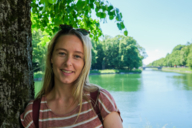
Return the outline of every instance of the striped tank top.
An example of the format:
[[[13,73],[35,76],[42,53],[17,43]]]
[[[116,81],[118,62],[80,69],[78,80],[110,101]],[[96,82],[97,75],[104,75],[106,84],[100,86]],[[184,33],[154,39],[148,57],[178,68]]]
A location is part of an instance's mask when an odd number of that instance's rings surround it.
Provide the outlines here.
[[[80,105],[78,105],[75,109],[70,112],[63,115],[57,115],[53,113],[51,109],[48,108],[47,102],[44,95],[41,99],[39,115],[39,128],[103,128],[103,126],[99,118],[92,107],[91,106],[91,100],[90,93],[85,93],[84,96],[85,94],[88,98],[88,102],[87,100],[83,100],[81,113],[80,111],[80,114],[79,111]],[[115,111],[116,113],[117,111],[120,116],[120,111],[119,111],[115,102],[113,98],[109,92],[103,89],[100,89],[100,94],[98,100],[98,106],[103,120],[110,113]],[[25,110],[20,116],[21,121],[22,125],[26,128],[35,128],[32,115],[33,100],[28,103],[28,104]],[[77,117],[79,112],[79,118],[78,116],[78,119]]]

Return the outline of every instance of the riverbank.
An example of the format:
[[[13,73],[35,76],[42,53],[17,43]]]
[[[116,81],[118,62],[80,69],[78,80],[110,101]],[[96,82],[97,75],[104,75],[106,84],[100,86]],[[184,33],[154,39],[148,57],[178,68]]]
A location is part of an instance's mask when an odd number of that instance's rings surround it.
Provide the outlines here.
[[[174,67],[172,68],[168,67],[170,68],[164,67],[163,66],[162,71],[174,72],[183,73],[192,73],[192,69],[188,68],[178,67],[179,68]]]
[[[139,69],[130,70],[132,71],[126,70],[122,70],[110,69],[107,69],[103,70],[90,70],[90,75],[94,75],[107,74],[139,74],[143,71]],[[37,71],[39,72],[35,72],[34,75],[34,80],[37,81],[41,81],[44,73],[41,71]]]
[[[142,72],[143,71],[139,69],[131,70],[132,71],[126,70],[122,70],[110,69],[106,69],[104,70],[90,70],[90,75],[101,74],[137,74]]]

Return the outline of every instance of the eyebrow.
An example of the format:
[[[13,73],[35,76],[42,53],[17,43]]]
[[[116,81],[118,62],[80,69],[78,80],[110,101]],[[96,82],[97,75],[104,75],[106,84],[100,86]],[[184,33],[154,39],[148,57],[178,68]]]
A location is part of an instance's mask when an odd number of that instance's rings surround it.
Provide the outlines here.
[[[56,51],[62,50],[67,51],[66,49],[62,48],[57,48]],[[78,53],[84,55],[83,53],[79,51],[75,51],[75,53]]]
[[[56,51],[62,50],[67,51],[66,49],[62,48],[57,48]]]

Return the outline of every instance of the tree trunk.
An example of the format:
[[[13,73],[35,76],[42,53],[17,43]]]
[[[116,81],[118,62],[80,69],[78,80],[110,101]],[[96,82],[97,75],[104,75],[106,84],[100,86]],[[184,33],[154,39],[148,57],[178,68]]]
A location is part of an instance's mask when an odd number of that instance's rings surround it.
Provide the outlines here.
[[[15,128],[19,127],[19,115],[23,112],[25,104],[31,99],[33,99],[34,95],[34,87],[32,67],[32,56],[31,29],[30,10],[30,6],[31,0],[1,0],[0,3],[0,128]]]

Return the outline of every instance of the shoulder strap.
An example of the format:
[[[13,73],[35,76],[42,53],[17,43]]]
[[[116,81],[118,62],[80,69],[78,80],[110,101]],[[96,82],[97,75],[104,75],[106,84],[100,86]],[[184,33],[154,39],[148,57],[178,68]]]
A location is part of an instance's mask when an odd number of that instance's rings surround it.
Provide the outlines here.
[[[100,93],[98,88],[98,90],[94,92],[91,92],[90,95],[92,100],[91,101],[92,107],[93,105],[94,110],[98,116],[101,122],[103,123],[102,117],[98,106],[98,97]]]
[[[38,123],[39,118],[39,114],[40,106],[41,98],[37,99],[35,99],[33,103],[33,121],[36,127],[37,128],[39,128]]]

